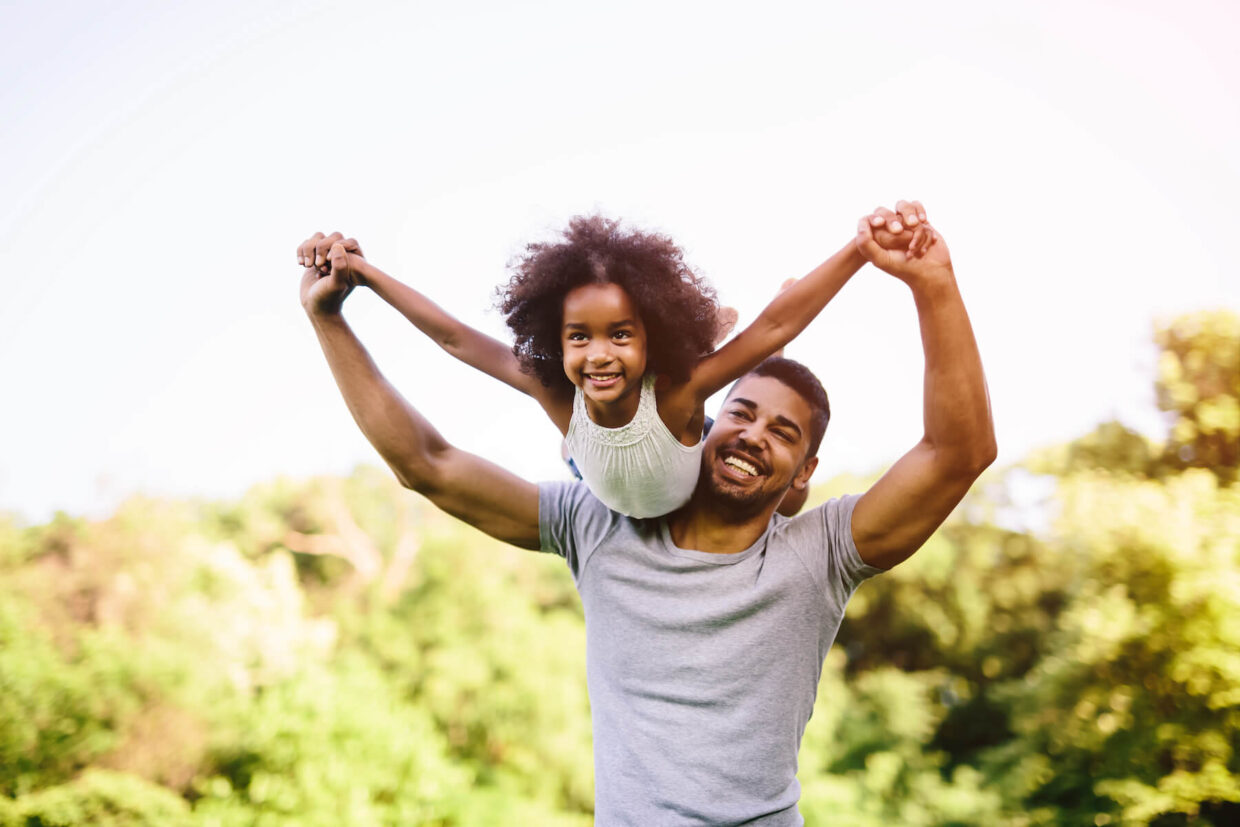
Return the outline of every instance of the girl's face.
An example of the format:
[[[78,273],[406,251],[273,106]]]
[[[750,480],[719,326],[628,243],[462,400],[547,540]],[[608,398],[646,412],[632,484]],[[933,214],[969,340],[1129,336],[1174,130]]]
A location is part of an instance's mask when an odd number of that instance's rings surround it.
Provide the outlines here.
[[[615,415],[622,408],[628,415],[620,424],[628,421],[636,412],[642,379],[646,368],[646,334],[644,326],[627,292],[615,283],[583,285],[570,291],[564,298],[561,335],[564,371],[571,382],[582,390],[592,417],[601,424],[608,425],[592,414],[604,411]]]

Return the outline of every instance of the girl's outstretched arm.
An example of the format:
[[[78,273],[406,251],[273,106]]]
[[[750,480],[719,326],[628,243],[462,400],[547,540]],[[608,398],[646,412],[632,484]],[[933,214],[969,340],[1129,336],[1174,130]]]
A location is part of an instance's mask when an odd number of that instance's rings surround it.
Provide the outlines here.
[[[370,288],[452,356],[534,398],[562,432],[566,432],[571,413],[571,398],[546,387],[535,377],[523,372],[516,357],[509,346],[455,318],[425,295],[387,274],[364,258],[359,251],[349,250],[348,261],[350,270],[357,282]]]
[[[425,295],[384,272],[358,254],[349,255],[351,270],[356,274],[358,282],[370,288],[449,354],[471,366],[529,395],[534,395],[531,387],[537,380],[521,372],[515,356],[509,347],[497,340],[459,321]]]
[[[866,261],[852,241],[808,274],[781,291],[763,311],[755,321],[720,349],[704,357],[695,368],[685,388],[701,405],[711,395],[746,373],[766,358],[780,350],[804,329]]]

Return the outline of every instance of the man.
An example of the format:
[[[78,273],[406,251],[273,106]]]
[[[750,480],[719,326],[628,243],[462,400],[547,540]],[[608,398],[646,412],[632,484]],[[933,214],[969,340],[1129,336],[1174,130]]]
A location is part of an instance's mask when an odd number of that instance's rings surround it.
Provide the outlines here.
[[[577,584],[586,614],[588,677],[595,737],[596,819],[599,825],[730,824],[799,825],[796,759],[826,653],[834,641],[847,601],[861,580],[906,560],[940,525],[996,453],[983,369],[946,249],[917,202],[899,202],[895,212],[880,209],[860,222],[857,240],[858,253],[909,286],[916,302],[925,353],[924,437],[866,493],[833,501],[790,520],[774,514],[786,491],[807,486],[828,416],[826,395],[810,371],[789,360],[770,360],[735,383],[704,445],[701,476],[690,504],[663,519],[633,520],[606,509],[580,483],[534,485],[449,444],[387,383],[341,316],[353,243],[318,235],[301,246],[302,299],[343,396],[360,427],[405,486],[423,494],[442,509],[509,543],[564,555]]]

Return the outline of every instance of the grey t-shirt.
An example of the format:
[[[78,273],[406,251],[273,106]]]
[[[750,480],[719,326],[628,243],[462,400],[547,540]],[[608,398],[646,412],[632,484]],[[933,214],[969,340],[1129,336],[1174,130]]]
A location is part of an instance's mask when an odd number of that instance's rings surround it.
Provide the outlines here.
[[[540,547],[566,559],[582,598],[587,628],[587,671],[595,746],[597,825],[800,825],[797,756],[801,738],[812,711],[823,661],[836,636],[848,600],[860,581],[881,571],[862,563],[851,537],[851,513],[858,496],[837,499],[790,519],[776,515],[763,535],[749,549],[730,555],[676,548],[664,518],[632,519],[609,510],[580,483],[547,483],[540,486]]]

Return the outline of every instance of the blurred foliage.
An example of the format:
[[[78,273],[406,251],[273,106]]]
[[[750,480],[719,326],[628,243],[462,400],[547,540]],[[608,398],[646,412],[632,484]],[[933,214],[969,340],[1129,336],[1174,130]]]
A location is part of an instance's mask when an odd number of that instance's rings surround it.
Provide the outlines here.
[[[1186,315],[1158,327],[1155,338],[1161,353],[1156,386],[1160,408],[1171,415],[1172,420],[1165,458],[1176,468],[1208,468],[1226,482],[1234,482],[1240,465],[1240,315],[1229,311],[1212,311]]]
[[[203,824],[230,825],[297,823],[306,827],[330,827],[334,825],[449,824],[449,802],[465,793],[470,774],[447,760],[443,738],[424,709],[406,702],[376,664],[353,653],[345,653],[330,667],[316,663],[264,690],[222,726],[221,738],[204,763],[204,772],[195,780],[196,812]]]
[[[194,823],[188,803],[180,796],[166,788],[134,775],[90,767],[74,781],[40,790],[13,803],[0,803],[0,827],[79,827],[84,824],[99,827],[186,827]]]
[[[1120,483],[1096,474],[1064,481],[1054,547],[1058,555],[1080,558],[1080,574],[1070,586],[1071,596],[1048,639],[1048,652],[1022,680],[1001,688],[1017,737],[991,753],[1008,770],[1006,779],[1023,798],[1074,822],[1104,811],[1127,823],[1144,823],[1164,814],[1198,815],[1203,802],[1240,802],[1240,759],[1235,750],[1240,724],[1240,489],[1219,487],[1216,478],[1204,471],[1191,471],[1164,484],[1145,481]]]
[[[590,825],[593,783],[582,613],[573,584],[560,560],[503,547],[429,507],[377,469],[361,468],[345,479],[273,480],[231,503],[131,500],[107,520],[93,522],[62,515],[38,527],[0,516],[0,827],[49,825]],[[1240,486],[1236,486],[1239,335],[1235,314],[1208,312],[1158,327],[1158,397],[1171,422],[1163,444],[1113,422],[988,477],[912,561],[860,588],[827,662],[800,755],[801,808],[809,825],[1240,824]],[[872,480],[848,477],[815,486],[814,500],[865,488]]]

